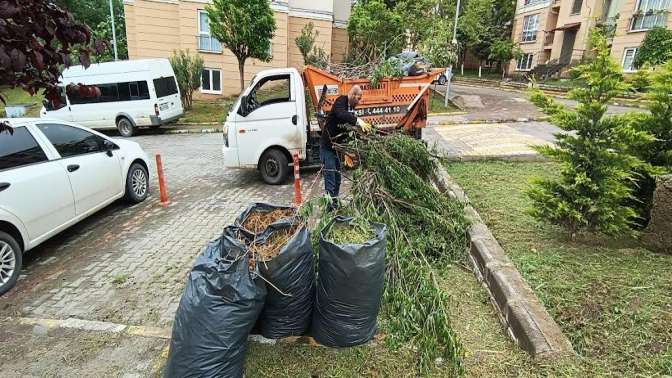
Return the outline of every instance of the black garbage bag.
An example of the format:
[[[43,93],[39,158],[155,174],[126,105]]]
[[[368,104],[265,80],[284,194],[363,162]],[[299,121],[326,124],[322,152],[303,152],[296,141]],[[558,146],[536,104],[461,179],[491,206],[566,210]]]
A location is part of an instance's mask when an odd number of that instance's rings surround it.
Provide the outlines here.
[[[248,266],[248,252],[246,246],[235,238],[233,227],[227,227],[221,238],[209,243],[194,264],[175,316],[168,359],[164,371],[164,377],[243,377],[248,335],[262,310],[266,293],[265,283],[258,276],[258,271],[250,272]]]
[[[267,213],[276,210],[294,210],[294,208],[289,206],[284,206],[276,205],[265,203],[253,203],[237,217],[234,222],[234,226],[239,227],[247,237],[253,238],[253,237],[261,235],[265,230],[259,230],[256,232],[253,230],[248,230],[244,225],[245,222],[250,214],[257,212]]]
[[[384,287],[385,264],[386,227],[382,224],[372,223],[376,238],[362,244],[347,244],[337,245],[325,239],[328,229],[337,223],[348,222],[352,219],[338,216],[320,232],[318,274],[316,289],[316,300],[313,313],[311,332],[316,341],[326,346],[335,347],[348,347],[362,344],[371,340],[377,331],[376,320],[379,310]]]
[[[260,333],[265,337],[274,339],[292,336],[300,336],[306,334],[310,327],[314,299],[315,279],[314,260],[309,232],[303,219],[297,217],[288,219],[272,224],[262,236],[257,238],[255,242],[263,244],[274,234],[297,226],[299,227],[291,238],[280,250],[278,255],[269,261],[265,262],[259,261],[257,265],[262,275],[268,283],[265,304],[259,320]]]

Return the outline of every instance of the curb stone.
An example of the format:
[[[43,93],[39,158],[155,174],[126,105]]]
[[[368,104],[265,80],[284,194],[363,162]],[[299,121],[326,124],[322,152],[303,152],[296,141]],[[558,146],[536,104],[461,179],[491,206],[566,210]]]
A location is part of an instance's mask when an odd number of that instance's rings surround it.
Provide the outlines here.
[[[575,355],[574,351],[570,342],[510,260],[501,246],[480,217],[477,211],[470,205],[467,197],[460,187],[452,181],[445,169],[437,162],[438,172],[434,180],[438,189],[452,198],[464,203],[466,216],[471,222],[468,232],[470,240],[469,258],[477,278],[486,288],[502,322],[511,338],[534,359],[542,360],[555,359]]]

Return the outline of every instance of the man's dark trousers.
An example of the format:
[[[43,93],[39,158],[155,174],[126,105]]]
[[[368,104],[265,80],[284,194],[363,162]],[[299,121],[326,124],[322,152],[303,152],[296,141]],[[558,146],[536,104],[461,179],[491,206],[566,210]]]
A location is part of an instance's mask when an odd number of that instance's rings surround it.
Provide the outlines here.
[[[325,186],[325,190],[335,203],[340,191],[341,179],[341,164],[336,151],[330,148],[321,146],[320,149],[320,158],[322,166],[322,171],[324,178]]]

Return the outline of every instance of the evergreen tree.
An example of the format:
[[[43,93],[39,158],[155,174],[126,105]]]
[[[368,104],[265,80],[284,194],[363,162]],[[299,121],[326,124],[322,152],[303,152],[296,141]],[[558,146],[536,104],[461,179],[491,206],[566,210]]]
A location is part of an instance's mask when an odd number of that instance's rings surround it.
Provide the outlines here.
[[[652,140],[650,134],[634,129],[628,116],[605,116],[609,100],[626,90],[627,86],[623,79],[620,66],[611,59],[606,37],[594,30],[589,38],[596,57],[588,63],[574,68],[575,76],[586,85],[571,91],[568,96],[578,102],[576,110],[569,109],[537,91],[532,96],[532,101],[551,117],[551,122],[560,127],[564,132],[556,134],[557,141],[555,146],[547,146],[536,148],[542,155],[560,163],[560,179],[536,179],[528,193],[533,202],[532,214],[538,219],[562,226],[567,230],[572,238],[579,232],[586,231],[609,234],[630,233],[636,220],[637,212],[625,204],[631,197],[635,170],[641,168],[645,163],[630,153],[634,145],[644,145]]]

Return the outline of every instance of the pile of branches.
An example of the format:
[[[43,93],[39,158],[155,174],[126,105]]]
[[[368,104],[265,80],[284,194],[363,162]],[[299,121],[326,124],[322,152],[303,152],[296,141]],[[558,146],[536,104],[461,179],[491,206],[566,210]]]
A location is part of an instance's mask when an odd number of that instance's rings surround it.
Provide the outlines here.
[[[353,184],[347,202],[338,212],[345,215],[359,217],[386,224],[388,228],[387,245],[387,277],[383,309],[385,320],[386,339],[394,348],[410,342],[419,354],[419,367],[422,374],[430,371],[439,357],[447,362],[453,375],[463,374],[463,348],[451,326],[451,322],[447,310],[449,295],[439,286],[435,269],[465,258],[467,243],[466,231],[467,223],[462,205],[437,191],[430,182],[437,168],[435,161],[423,143],[406,135],[395,134],[387,136],[361,136],[346,145],[336,146],[343,152],[355,155],[361,166],[352,173]]]

